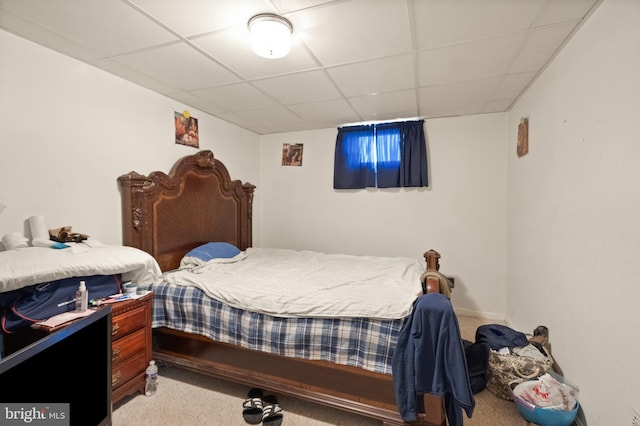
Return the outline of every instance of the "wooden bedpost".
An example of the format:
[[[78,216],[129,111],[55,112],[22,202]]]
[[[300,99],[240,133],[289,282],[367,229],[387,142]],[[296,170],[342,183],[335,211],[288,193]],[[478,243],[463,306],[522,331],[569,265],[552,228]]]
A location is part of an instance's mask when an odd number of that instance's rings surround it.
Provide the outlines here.
[[[420,421],[420,425],[437,426],[446,426],[447,422],[445,412],[444,399],[445,398],[428,394],[424,394],[424,400],[425,414],[419,414]]]
[[[438,252],[432,249],[431,249],[424,253],[424,255],[427,265],[427,270],[435,271],[439,271],[439,260],[441,256]]]
[[[423,395],[425,414],[421,415],[421,424],[440,426],[445,426],[446,422],[443,398],[428,394]],[[424,253],[424,257],[426,261],[426,272],[434,271],[438,272],[440,267],[439,260],[441,256],[436,250],[431,249]],[[424,283],[425,293],[441,292],[440,280],[437,276],[431,275],[427,275]]]
[[[431,249],[424,253],[424,257],[426,261],[427,266],[426,271],[439,271],[439,260],[441,256],[437,251]],[[440,283],[439,279],[435,276],[428,276],[424,279],[426,280],[425,287],[425,293],[440,292]]]

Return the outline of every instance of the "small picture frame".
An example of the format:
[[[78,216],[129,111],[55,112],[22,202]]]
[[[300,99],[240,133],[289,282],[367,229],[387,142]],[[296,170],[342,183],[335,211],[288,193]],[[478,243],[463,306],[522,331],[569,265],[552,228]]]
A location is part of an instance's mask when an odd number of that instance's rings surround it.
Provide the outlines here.
[[[198,120],[190,115],[187,110],[181,113],[179,112],[174,112],[175,138],[175,143],[189,146],[199,148],[199,143]]]
[[[520,123],[518,127],[517,148],[517,156],[522,157],[528,153],[528,118],[522,117]]]
[[[303,148],[303,144],[288,144],[283,144],[282,159],[282,166],[302,166]]]

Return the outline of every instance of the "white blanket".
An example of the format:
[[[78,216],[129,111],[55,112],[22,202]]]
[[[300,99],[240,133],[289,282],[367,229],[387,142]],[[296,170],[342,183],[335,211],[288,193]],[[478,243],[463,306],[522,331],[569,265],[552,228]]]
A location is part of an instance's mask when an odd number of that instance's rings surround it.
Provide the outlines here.
[[[58,250],[44,247],[30,247],[4,251],[0,252],[0,293],[9,291],[31,285],[65,278],[96,275],[109,275],[121,273],[123,281],[130,281],[146,286],[158,281],[161,275],[161,271],[155,259],[145,252],[131,247],[106,245],[100,244],[94,247],[84,244],[69,244],[73,247]]]
[[[425,269],[424,261],[418,259],[344,255],[282,249],[250,248],[231,259],[214,259],[199,267],[182,269],[165,273],[164,280],[177,285],[197,287],[213,298],[240,309],[284,317],[359,317],[383,319],[403,318],[411,312],[413,302],[422,292],[420,276]]]

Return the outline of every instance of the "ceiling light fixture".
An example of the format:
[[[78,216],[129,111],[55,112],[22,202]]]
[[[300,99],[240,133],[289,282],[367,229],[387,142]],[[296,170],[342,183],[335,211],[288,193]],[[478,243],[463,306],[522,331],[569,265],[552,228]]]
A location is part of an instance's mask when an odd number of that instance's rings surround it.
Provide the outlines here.
[[[271,59],[284,57],[289,53],[291,46],[291,36],[293,28],[290,22],[281,16],[269,13],[253,16],[248,22],[248,26],[251,36],[252,48],[255,53],[262,57]]]

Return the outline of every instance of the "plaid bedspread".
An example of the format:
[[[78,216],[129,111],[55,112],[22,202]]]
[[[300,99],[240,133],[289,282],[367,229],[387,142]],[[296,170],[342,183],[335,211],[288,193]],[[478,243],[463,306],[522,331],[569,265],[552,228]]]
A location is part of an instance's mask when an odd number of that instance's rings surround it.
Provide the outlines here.
[[[372,320],[365,318],[283,318],[246,311],[231,307],[209,297],[197,288],[160,283],[153,285],[154,296],[152,328],[164,327],[209,337],[213,340],[269,353],[312,360],[322,360],[338,364],[353,366],[378,373],[391,374],[391,362],[394,348],[404,319],[388,320]]]

